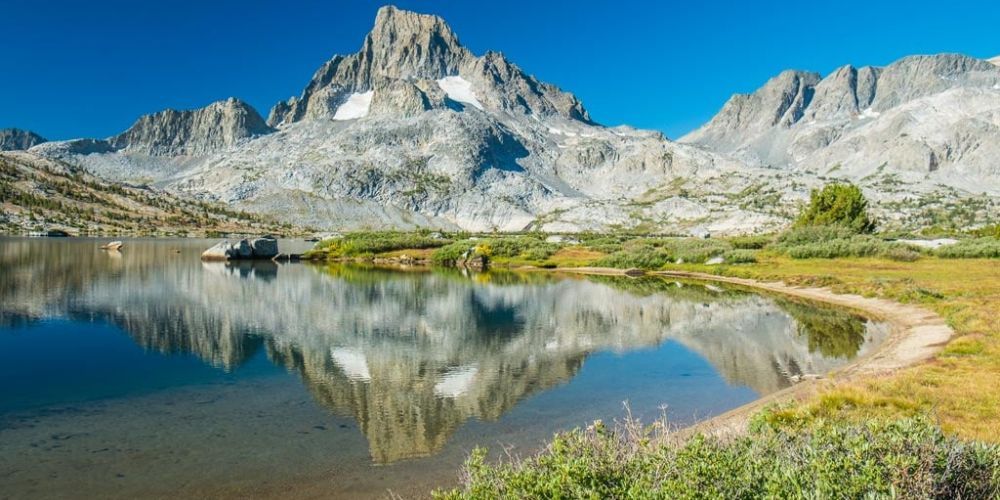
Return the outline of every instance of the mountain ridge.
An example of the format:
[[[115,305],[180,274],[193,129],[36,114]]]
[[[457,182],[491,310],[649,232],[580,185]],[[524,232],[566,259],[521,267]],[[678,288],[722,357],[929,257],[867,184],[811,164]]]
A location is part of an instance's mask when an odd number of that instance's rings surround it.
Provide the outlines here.
[[[874,202],[876,213],[891,226],[917,227],[937,218],[937,203],[975,204],[970,224],[995,215],[998,209],[988,194],[999,191],[1000,174],[988,163],[993,115],[955,115],[948,106],[1000,107],[990,83],[1000,69],[985,61],[958,55],[912,56],[884,68],[843,66],[827,77],[804,71],[784,71],[755,93],[733,96],[711,122],[674,143],[659,132],[598,125],[575,96],[524,72],[498,52],[471,53],[442,18],[388,7],[381,9],[357,53],[335,56],[320,66],[299,95],[275,104],[265,121],[255,109],[234,98],[191,111],[165,111],[141,117],[129,130],[111,138],[51,142],[34,146],[29,153],[58,160],[111,181],[148,185],[181,196],[226,203],[237,209],[276,215],[286,222],[328,229],[400,229],[423,227],[476,230],[600,231],[618,229],[686,234],[768,232],[786,225],[813,188],[838,179],[859,183]],[[956,124],[957,135],[917,140],[918,135],[944,134],[939,121]]]

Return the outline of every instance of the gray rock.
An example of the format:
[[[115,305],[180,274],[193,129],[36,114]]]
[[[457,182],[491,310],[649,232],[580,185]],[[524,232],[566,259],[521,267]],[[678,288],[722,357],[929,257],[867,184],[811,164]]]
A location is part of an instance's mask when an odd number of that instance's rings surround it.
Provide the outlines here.
[[[201,260],[212,261],[225,261],[231,259],[235,253],[235,250],[232,244],[227,241],[222,241],[204,251],[201,256]]]
[[[233,147],[243,140],[272,132],[261,117],[249,104],[233,98],[223,101],[218,101],[200,109],[183,111],[167,110],[141,117],[126,131],[109,139],[109,143],[117,149],[153,155],[188,155],[208,153]]]
[[[48,141],[36,133],[30,131],[13,128],[7,128],[5,129],[0,129],[0,151],[26,150],[38,144]]]
[[[272,238],[259,238],[253,240],[250,244],[252,248],[252,257],[258,259],[272,259],[278,255],[278,244],[276,239]]]
[[[232,258],[245,259],[249,259],[254,257],[252,246],[248,240],[243,239],[233,245],[233,251]]]

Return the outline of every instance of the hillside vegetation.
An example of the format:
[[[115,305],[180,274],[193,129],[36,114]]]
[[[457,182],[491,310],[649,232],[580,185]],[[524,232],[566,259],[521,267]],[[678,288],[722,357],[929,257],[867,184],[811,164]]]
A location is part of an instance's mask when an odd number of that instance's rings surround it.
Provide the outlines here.
[[[131,186],[106,182],[88,174],[72,170],[67,165],[54,161],[26,160],[17,154],[6,153],[0,156],[0,233],[16,234],[61,229],[74,234],[179,235],[203,235],[217,232],[262,233],[268,232],[287,233],[296,231],[289,225],[279,225],[266,217],[230,209],[220,204],[184,199],[143,186]]]

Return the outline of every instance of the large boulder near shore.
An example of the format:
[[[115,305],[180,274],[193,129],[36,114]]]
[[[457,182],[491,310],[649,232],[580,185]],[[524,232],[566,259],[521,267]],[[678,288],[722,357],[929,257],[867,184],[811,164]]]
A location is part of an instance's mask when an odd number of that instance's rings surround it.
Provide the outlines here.
[[[203,252],[201,258],[206,261],[219,260],[226,261],[231,260],[272,259],[278,255],[278,244],[276,239],[272,238],[259,238],[250,242],[246,238],[234,243],[227,241],[223,241],[215,245]]]
[[[227,241],[223,241],[211,247],[202,253],[201,259],[210,261],[229,260],[235,254],[235,250],[232,244]]]
[[[272,259],[278,255],[278,244],[276,239],[266,237],[256,239],[251,242],[252,252],[253,258],[260,259]]]
[[[247,239],[243,239],[234,245],[236,252],[235,258],[244,259],[249,259],[254,257],[253,252],[251,245]]]

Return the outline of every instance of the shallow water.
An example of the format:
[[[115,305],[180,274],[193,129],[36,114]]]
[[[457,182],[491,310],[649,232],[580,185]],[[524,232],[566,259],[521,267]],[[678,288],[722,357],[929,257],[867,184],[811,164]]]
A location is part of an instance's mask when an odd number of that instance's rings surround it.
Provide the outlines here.
[[[96,239],[1,239],[0,247],[0,498],[158,497],[378,497],[389,491],[412,495],[456,483],[459,464],[475,445],[529,454],[556,431],[624,416],[623,401],[645,422],[663,415],[678,426],[714,415],[788,386],[802,374],[825,373],[874,348],[887,334],[884,326],[847,313],[711,285],[668,280],[499,273],[465,275],[456,271],[384,270],[338,266],[201,263],[197,255],[214,240],[128,240],[120,254],[98,250]],[[281,251],[298,252],[309,244],[286,241]]]

